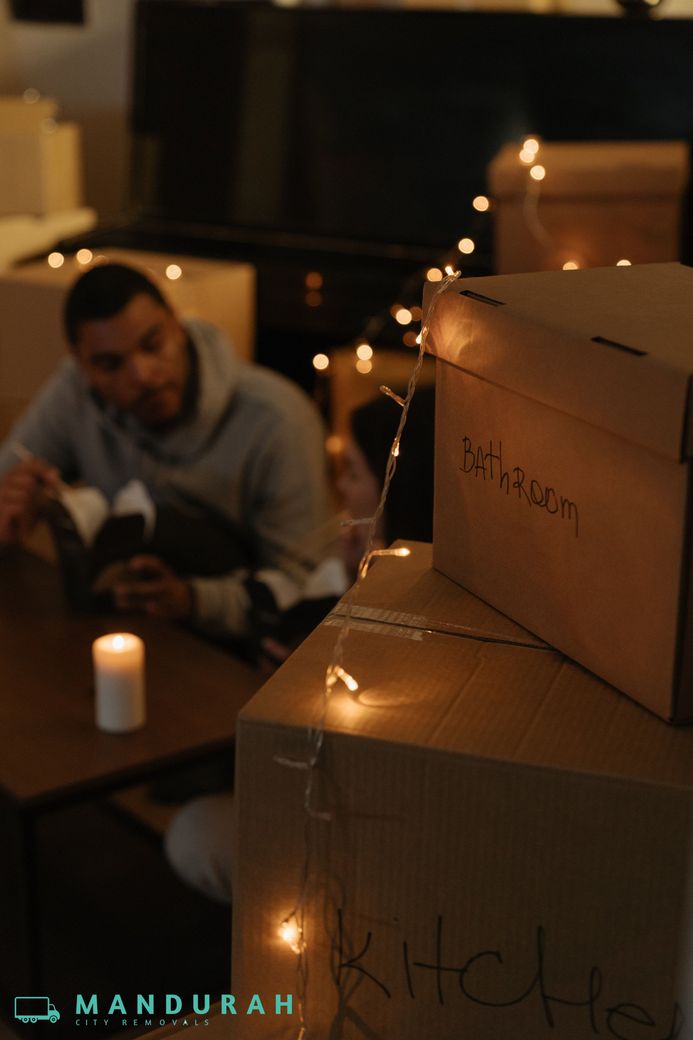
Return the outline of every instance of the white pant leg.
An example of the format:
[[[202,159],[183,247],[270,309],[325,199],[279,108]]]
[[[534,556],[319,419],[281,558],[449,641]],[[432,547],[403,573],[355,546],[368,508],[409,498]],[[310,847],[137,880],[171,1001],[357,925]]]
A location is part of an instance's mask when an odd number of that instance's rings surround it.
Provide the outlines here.
[[[180,878],[206,895],[222,902],[231,903],[232,836],[233,818],[233,794],[210,795],[197,798],[184,805],[174,818],[164,838],[165,851],[169,862]]]

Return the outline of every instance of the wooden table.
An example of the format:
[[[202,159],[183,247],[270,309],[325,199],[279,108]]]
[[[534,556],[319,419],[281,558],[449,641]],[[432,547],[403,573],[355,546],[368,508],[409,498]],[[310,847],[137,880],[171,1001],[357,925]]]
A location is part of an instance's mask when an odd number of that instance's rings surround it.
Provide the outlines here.
[[[176,763],[192,762],[232,744],[238,711],[262,683],[262,677],[248,665],[176,625],[140,616],[97,616],[68,614],[63,599],[59,572],[50,565],[22,551],[15,550],[0,556],[0,846],[0,911],[2,918],[0,949],[0,990],[16,994],[42,993],[35,827],[39,816],[77,801],[91,799],[156,775]],[[135,632],[146,641],[147,727],[131,734],[110,735],[95,729],[91,644],[98,635],[119,630]]]

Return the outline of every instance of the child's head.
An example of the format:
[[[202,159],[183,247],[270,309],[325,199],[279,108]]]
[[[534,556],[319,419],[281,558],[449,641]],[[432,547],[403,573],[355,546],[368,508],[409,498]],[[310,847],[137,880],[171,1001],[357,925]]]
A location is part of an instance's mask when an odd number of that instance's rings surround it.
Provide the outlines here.
[[[434,429],[434,392],[431,386],[417,390],[410,407],[407,422],[401,441],[396,473],[391,485],[386,506],[382,536],[387,544],[397,539],[432,541]],[[352,517],[371,516],[377,507],[389,455],[400,417],[399,406],[384,395],[356,409],[351,416],[352,439],[345,450],[343,471],[337,484]]]

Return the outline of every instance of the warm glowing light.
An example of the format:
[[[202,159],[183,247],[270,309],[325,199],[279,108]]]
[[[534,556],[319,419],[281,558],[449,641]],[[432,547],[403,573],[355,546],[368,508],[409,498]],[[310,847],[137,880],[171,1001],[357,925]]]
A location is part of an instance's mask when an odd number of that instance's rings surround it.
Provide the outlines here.
[[[479,212],[487,212],[490,208],[490,202],[489,198],[483,195],[478,195],[472,200],[472,205],[475,210]]]
[[[416,344],[419,345],[421,344],[422,339],[422,335],[420,332],[416,337]]]
[[[392,453],[393,457],[398,458],[400,454],[400,447],[398,442],[394,447],[392,451]]]
[[[576,261],[570,260],[565,262],[562,266],[562,270],[575,270],[579,269],[579,265]]]
[[[458,248],[461,253],[468,255],[472,253],[475,249],[475,245],[474,241],[470,238],[461,238],[458,243]]]
[[[412,315],[412,319],[415,321],[420,321],[422,317],[422,310],[420,306],[410,306],[410,308]]]
[[[301,931],[295,918],[287,918],[279,925],[279,937],[297,954],[301,952]]]
[[[407,308],[401,306],[394,315],[395,320],[402,325],[406,325],[411,323],[413,319],[412,311]]]
[[[78,263],[83,265],[91,262],[93,258],[93,254],[92,251],[86,248],[83,248],[78,250],[75,256]]]
[[[166,267],[165,272],[166,277],[170,280],[175,280],[179,279],[182,275],[182,270],[180,266],[176,264],[171,264]]]
[[[529,165],[535,161],[536,156],[536,152],[529,151],[523,148],[519,153],[519,158],[523,164]]]
[[[540,145],[539,141],[535,138],[529,137],[524,140],[523,145],[523,150],[534,155],[539,151]]]
[[[446,275],[451,276],[455,273],[455,269],[451,266],[453,265],[447,264],[449,265],[446,265],[444,270]]]
[[[59,252],[53,252],[49,254],[47,259],[48,265],[52,268],[56,269],[61,267],[63,264],[65,259],[63,254]]]
[[[124,649],[125,645],[125,638],[121,635],[114,635],[112,642],[112,646],[114,650],[120,650]]]
[[[327,685],[330,689],[336,684],[338,680],[341,680],[350,692],[355,692],[359,689],[359,685],[355,678],[348,673],[344,668],[338,665],[335,665],[328,668],[326,681]]]
[[[306,288],[315,290],[323,288],[323,277],[321,273],[313,271],[307,273],[305,280],[305,284]]]
[[[329,367],[330,361],[329,357],[323,353],[318,353],[313,357],[312,362],[314,368],[319,371],[325,370]]]
[[[630,260],[624,258],[619,260],[618,259],[616,266],[621,266],[623,267],[628,266],[632,266],[632,264]]]
[[[335,455],[341,454],[344,446],[344,440],[340,435],[332,434],[326,438],[325,447],[328,454]]]
[[[316,290],[311,290],[306,293],[305,300],[306,305],[313,308],[319,307],[322,303],[322,294]]]
[[[358,359],[355,366],[357,370],[360,374],[367,374],[371,372],[373,367],[373,362],[368,359]]]
[[[402,340],[405,346],[409,347],[413,347],[417,345],[418,335],[411,330],[409,330],[403,334]]]
[[[542,165],[538,164],[531,167],[530,171],[530,176],[536,181],[541,181],[545,178],[546,174],[545,168]]]
[[[373,356],[373,348],[366,342],[359,344],[356,348],[356,355],[360,360],[369,361]]]
[[[432,267],[427,270],[426,275],[426,279],[430,282],[437,282],[441,281],[443,277],[443,273],[440,269],[436,267]]]

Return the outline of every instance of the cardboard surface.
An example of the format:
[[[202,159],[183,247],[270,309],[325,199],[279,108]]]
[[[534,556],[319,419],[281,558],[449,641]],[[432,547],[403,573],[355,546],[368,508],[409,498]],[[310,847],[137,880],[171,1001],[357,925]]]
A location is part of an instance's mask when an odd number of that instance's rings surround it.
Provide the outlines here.
[[[37,126],[4,129],[0,125],[0,152],[2,159],[0,166],[0,215],[13,214],[29,214],[42,215],[79,208],[83,203],[81,156],[81,132],[77,124],[67,122],[58,124],[48,121],[48,126],[44,123]]]
[[[677,260],[680,256],[680,232],[683,197],[689,174],[688,148],[685,142],[579,142],[543,143],[535,161],[544,166],[547,175],[540,183],[529,178],[529,167],[519,160],[520,143],[504,146],[488,167],[489,193],[497,199],[494,216],[495,269],[500,273],[561,269],[568,260],[583,268],[614,264],[624,258],[636,264]]]
[[[689,316],[683,311],[693,289],[693,271],[674,265],[476,279],[458,282],[437,303],[428,346],[442,360],[437,379],[436,484],[434,566],[665,718],[688,719],[693,709],[690,684],[681,681],[680,658],[684,652],[688,585],[688,465],[677,461],[688,448],[688,387],[693,366]],[[593,340],[595,335],[639,348],[639,354]]]
[[[362,683],[357,699],[338,689],[329,710],[313,805],[330,816],[308,821],[309,876],[306,905],[308,976],[306,1001],[309,1035],[360,1038],[511,1040],[560,1036],[562,1040],[637,1036],[635,1021],[657,1023],[652,1035],[667,1036],[681,1013],[690,1015],[685,982],[691,803],[693,732],[670,728],[553,651],[361,621],[347,642],[345,665]],[[335,620],[319,628],[245,708],[240,718],[237,763],[238,846],[234,896],[233,992],[297,992],[296,958],[277,936],[278,923],[295,907],[306,852],[303,811],[305,774],[278,761],[305,753],[306,729],[319,716],[322,680],[336,635]],[[373,569],[363,588],[384,611],[406,599],[405,561],[383,560]],[[240,1038],[295,1038],[297,1023],[253,1018],[238,1022]],[[369,585],[379,569],[378,584],[391,593],[384,600]]]

